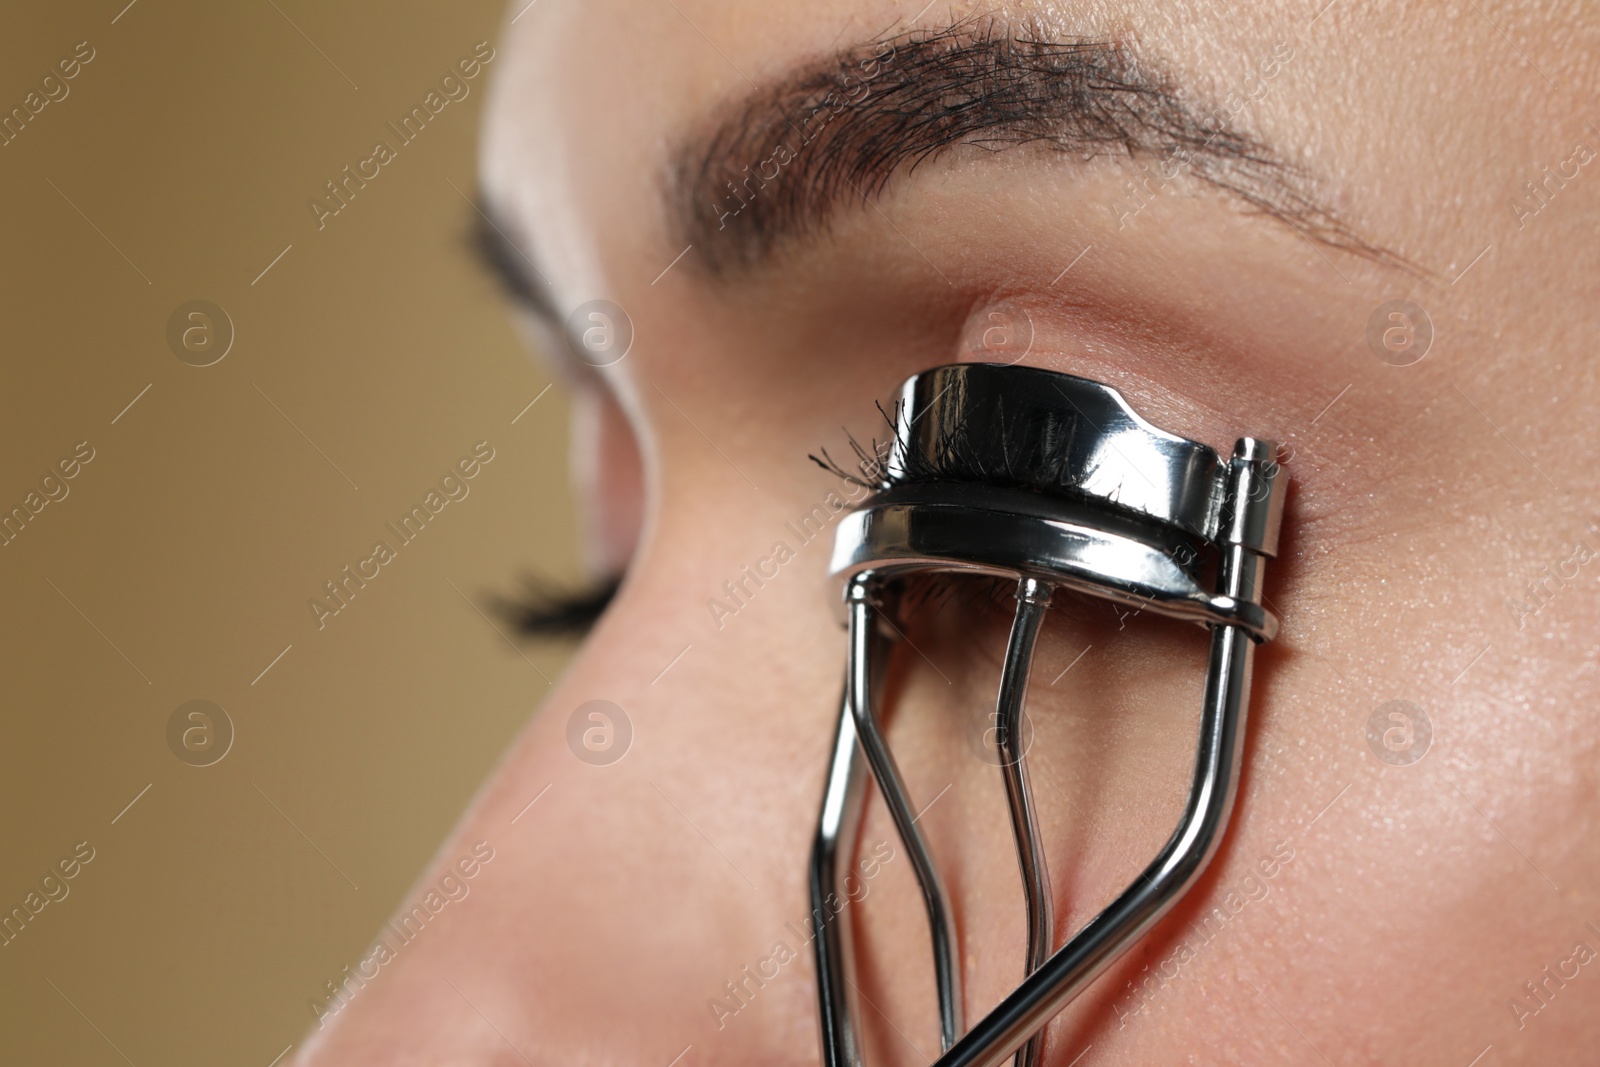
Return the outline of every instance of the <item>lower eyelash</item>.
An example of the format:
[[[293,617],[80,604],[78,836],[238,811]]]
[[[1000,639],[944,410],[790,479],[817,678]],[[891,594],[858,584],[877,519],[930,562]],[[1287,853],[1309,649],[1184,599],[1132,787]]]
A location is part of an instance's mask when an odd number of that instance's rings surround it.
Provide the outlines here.
[[[495,612],[524,636],[563,639],[579,639],[586,635],[611,603],[621,583],[621,576],[610,577],[590,586],[564,590],[554,588],[548,582],[526,575],[521,581],[523,591],[515,597],[496,597],[493,604]]]

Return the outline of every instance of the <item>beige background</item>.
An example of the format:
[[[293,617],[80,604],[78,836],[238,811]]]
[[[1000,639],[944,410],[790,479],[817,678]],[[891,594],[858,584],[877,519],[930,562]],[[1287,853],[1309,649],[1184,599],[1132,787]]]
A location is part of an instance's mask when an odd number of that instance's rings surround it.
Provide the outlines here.
[[[564,469],[565,408],[558,390],[511,423],[550,380],[520,349],[493,285],[468,256],[476,132],[488,77],[482,75],[319,233],[306,202],[345,164],[353,164],[479,40],[494,40],[504,12],[498,0],[328,5],[310,0],[137,0],[11,5],[0,18],[0,107],[9,112],[81,40],[97,55],[0,155],[5,360],[0,402],[0,509],[19,505],[54,463],[87,439],[96,456],[0,555],[5,694],[0,760],[0,912],[19,905],[57,861],[86,839],[96,856],[0,955],[0,1062],[268,1065],[313,1022],[306,1001],[363,951],[512,736],[534,710],[567,653],[561,647],[510,647],[467,601],[510,589],[525,569],[568,580],[578,569]],[[476,442],[487,438],[497,458],[320,633],[306,601],[357,559]],[[212,767],[189,767],[167,749],[167,717],[195,698],[218,702],[237,726],[233,749]],[[201,297],[224,307],[237,337],[220,363],[196,369],[168,351],[165,323],[178,304]]]

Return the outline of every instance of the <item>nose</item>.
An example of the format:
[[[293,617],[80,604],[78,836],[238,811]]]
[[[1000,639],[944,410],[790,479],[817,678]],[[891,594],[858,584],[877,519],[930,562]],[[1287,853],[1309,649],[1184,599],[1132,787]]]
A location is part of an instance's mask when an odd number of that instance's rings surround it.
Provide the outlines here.
[[[756,493],[721,475],[703,479],[713,490],[664,505],[617,599],[398,911],[420,901],[481,841],[494,857],[481,862],[464,900],[449,900],[403,941],[389,927],[332,997],[302,1064],[601,1062],[630,1063],[815,1063],[817,1046],[805,864],[842,676],[843,644],[824,578],[831,528],[846,505],[821,473],[806,491]]]

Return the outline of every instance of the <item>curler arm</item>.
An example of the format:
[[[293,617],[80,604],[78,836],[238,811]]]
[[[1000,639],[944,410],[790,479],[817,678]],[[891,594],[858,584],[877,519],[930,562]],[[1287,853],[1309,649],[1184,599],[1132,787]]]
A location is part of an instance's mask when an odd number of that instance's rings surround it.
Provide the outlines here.
[[[823,1067],[862,1067],[851,1011],[849,990],[854,980],[849,925],[853,920],[847,908],[830,908],[828,900],[837,893],[839,856],[848,858],[854,853],[866,770],[858,745],[853,714],[848,701],[843,701],[809,868],[809,886],[820,1011]]]
[[[853,712],[860,743],[916,873],[928,914],[941,1025],[941,1048],[950,1049],[964,1029],[960,965],[956,952],[957,940],[953,916],[940,875],[915,821],[916,815],[893,756],[877,725],[872,696],[874,647],[881,639],[874,634],[870,596],[870,575],[859,575],[847,589],[849,629],[849,655],[846,686],[846,702]]]
[[[1020,579],[1016,593],[1017,607],[1008,643],[997,698],[996,723],[1010,813],[1024,888],[1028,922],[1028,943],[1025,973],[1032,974],[1047,960],[1053,946],[1053,920],[1050,884],[1027,772],[1022,721],[1029,675],[1039,631],[1049,606],[1052,587],[1032,577]],[[1043,1032],[1041,1028],[1017,1054],[1016,1067],[1034,1067],[1042,1056]]]

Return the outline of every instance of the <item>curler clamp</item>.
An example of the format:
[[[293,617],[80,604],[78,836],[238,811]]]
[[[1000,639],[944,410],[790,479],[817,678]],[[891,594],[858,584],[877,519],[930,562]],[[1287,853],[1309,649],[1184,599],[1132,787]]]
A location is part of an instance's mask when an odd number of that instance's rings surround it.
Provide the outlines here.
[[[1276,554],[1285,482],[1271,441],[1241,437],[1226,462],[1209,446],[1166,433],[1144,421],[1113,388],[1091,380],[1031,367],[973,363],[935,368],[906,380],[892,415],[893,439],[869,472],[875,492],[838,525],[830,571],[843,585],[849,642],[844,698],[810,864],[823,1061],[826,1067],[862,1067],[849,993],[854,984],[851,915],[823,905],[838,890],[839,858],[853,855],[866,772],[873,774],[917,875],[930,927],[943,1054],[934,1067],[998,1067],[1014,1054],[1019,1067],[1037,1064],[1045,1025],[1164,915],[1210,863],[1227,825],[1236,792],[1255,644],[1274,638],[1279,620],[1260,602],[1264,563]],[[1035,642],[1053,593],[1062,588],[1198,623],[1209,629],[1211,645],[1195,767],[1183,816],[1166,844],[1133,884],[1059,948],[1053,945],[1050,886],[1021,744],[1021,722]],[[963,1016],[958,939],[948,898],[895,761],[877,723],[882,671],[894,635],[873,620],[903,577],[928,572],[980,573],[1015,580],[1017,604],[996,699],[997,734],[1028,919],[1027,977],[969,1030]]]

